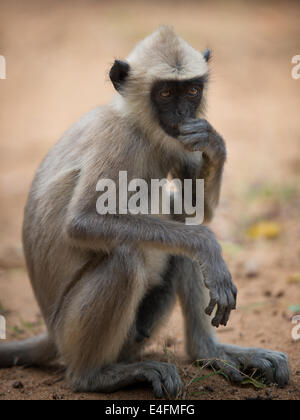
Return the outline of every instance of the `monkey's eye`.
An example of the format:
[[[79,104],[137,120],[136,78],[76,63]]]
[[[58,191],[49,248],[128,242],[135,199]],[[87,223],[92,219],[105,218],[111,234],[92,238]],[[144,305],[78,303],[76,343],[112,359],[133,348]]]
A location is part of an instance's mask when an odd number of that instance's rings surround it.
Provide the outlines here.
[[[187,90],[187,94],[190,96],[197,96],[199,91],[199,89],[195,87],[192,87]]]
[[[170,89],[165,89],[160,92],[160,96],[164,98],[169,98],[172,94],[172,90]]]

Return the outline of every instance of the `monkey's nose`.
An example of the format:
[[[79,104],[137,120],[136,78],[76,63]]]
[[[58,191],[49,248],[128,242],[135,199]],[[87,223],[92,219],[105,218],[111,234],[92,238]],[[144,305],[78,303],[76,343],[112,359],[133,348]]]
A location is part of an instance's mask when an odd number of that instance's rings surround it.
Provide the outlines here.
[[[179,109],[175,111],[175,115],[176,119],[180,120],[180,121],[184,119],[185,117],[185,112],[182,110]],[[179,121],[178,123],[180,123]]]

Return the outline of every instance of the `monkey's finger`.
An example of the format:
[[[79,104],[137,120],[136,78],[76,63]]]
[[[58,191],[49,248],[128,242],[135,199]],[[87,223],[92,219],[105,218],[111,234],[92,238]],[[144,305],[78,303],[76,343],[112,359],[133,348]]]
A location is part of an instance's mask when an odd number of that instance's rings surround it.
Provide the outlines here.
[[[217,312],[215,316],[212,321],[212,325],[218,328],[222,321],[224,317],[226,311],[228,307],[228,301],[226,296],[223,296],[218,303],[218,307]]]
[[[289,371],[288,359],[286,355],[282,354],[278,356],[281,359],[275,368],[274,377],[275,375],[275,382],[280,386],[278,387],[283,387],[289,383],[290,369]]]
[[[237,297],[238,291],[235,285],[233,283],[231,290],[233,297],[233,309],[237,309],[236,308]]]
[[[162,385],[160,381],[154,381],[153,383],[152,381],[152,386],[155,397],[161,399],[164,397],[164,393],[162,387]]]
[[[195,119],[197,120],[192,119],[192,120],[189,119],[183,124],[179,127],[180,132],[183,134],[187,134],[198,133],[202,131],[205,132],[209,130],[209,125],[206,120],[200,119]]]
[[[156,398],[163,398],[164,396],[164,392],[162,386],[162,381],[159,373],[154,371],[150,373],[148,379],[152,386],[154,394]]]
[[[221,321],[221,320],[223,316],[223,311],[219,310],[218,309],[217,315],[213,318],[212,323],[212,325],[217,328],[219,328]]]
[[[167,374],[163,379],[163,383],[165,390],[166,396],[170,398],[176,398],[181,388],[182,384],[178,374],[176,368],[170,365],[168,369],[168,373]]]
[[[244,379],[245,377],[241,374],[237,365],[233,362],[229,361],[228,364],[220,364],[220,368],[225,372],[232,382],[241,383]]]
[[[208,142],[208,135],[204,133],[200,133],[195,134],[179,136],[178,139],[184,146],[186,148],[189,150],[194,151],[198,151],[207,152],[209,147]]]
[[[185,144],[192,144],[196,142],[197,141],[199,142],[199,146],[201,145],[201,141],[203,141],[203,148],[206,144],[205,140],[206,142],[208,139],[208,133],[204,132],[195,132],[197,133],[183,134],[178,136],[179,141],[180,141]]]
[[[212,297],[208,306],[205,310],[205,313],[210,316],[211,316],[212,313],[217,303],[217,300],[213,298]]]
[[[230,306],[229,308],[226,309],[228,310],[226,310],[222,320],[220,323],[222,325],[227,326],[227,324],[229,320],[232,309]]]
[[[266,380],[269,384],[271,384],[275,382],[275,370],[271,362],[266,360],[265,360],[259,364],[258,365],[260,368],[264,373]]]
[[[226,291],[228,304],[227,308],[225,311],[221,324],[222,325],[226,326],[227,324],[232,310],[236,309],[236,297],[231,290],[227,290],[229,291]]]
[[[287,360],[285,354],[283,358],[279,355],[273,356],[275,355],[271,353],[270,355],[266,355],[266,359],[271,363],[272,369],[271,368],[274,378],[273,383],[277,383],[281,387],[287,384],[284,379],[286,377],[285,372],[289,372]],[[264,370],[264,374],[266,375],[266,370]]]

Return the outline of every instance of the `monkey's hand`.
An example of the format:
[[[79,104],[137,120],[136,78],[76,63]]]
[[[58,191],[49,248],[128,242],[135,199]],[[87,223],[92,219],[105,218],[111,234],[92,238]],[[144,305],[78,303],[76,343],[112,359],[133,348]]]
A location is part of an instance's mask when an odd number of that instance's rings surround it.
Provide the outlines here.
[[[212,163],[224,163],[226,159],[226,147],[225,143],[223,139],[215,130],[207,120],[203,119],[188,119],[185,123],[181,125],[180,130],[180,134],[177,139],[182,143],[187,150],[192,151],[201,151],[204,155],[204,159],[208,159]]]
[[[206,314],[210,316],[217,305],[217,310],[215,316],[212,321],[212,325],[218,328],[220,324],[226,326],[232,310],[236,309],[237,289],[233,283],[231,275],[224,261],[221,256],[220,262],[216,260],[210,264],[204,263],[201,266],[201,270],[203,274],[205,286],[209,289],[210,295],[210,301],[208,306],[205,311]]]

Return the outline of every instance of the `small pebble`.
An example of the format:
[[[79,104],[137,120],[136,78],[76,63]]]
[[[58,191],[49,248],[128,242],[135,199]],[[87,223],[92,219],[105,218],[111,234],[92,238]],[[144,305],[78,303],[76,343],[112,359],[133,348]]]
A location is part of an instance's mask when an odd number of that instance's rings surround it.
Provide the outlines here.
[[[205,391],[212,393],[214,392],[214,389],[211,387],[207,385],[207,386],[204,387]]]
[[[17,381],[13,383],[12,387],[15,389],[23,389],[24,387],[23,383],[21,381]]]
[[[64,399],[64,395],[59,395],[55,393],[54,393],[52,397],[54,401],[55,400],[63,400]]]
[[[258,276],[259,274],[259,268],[257,262],[253,260],[250,260],[244,263],[244,276],[248,278],[254,278]]]

